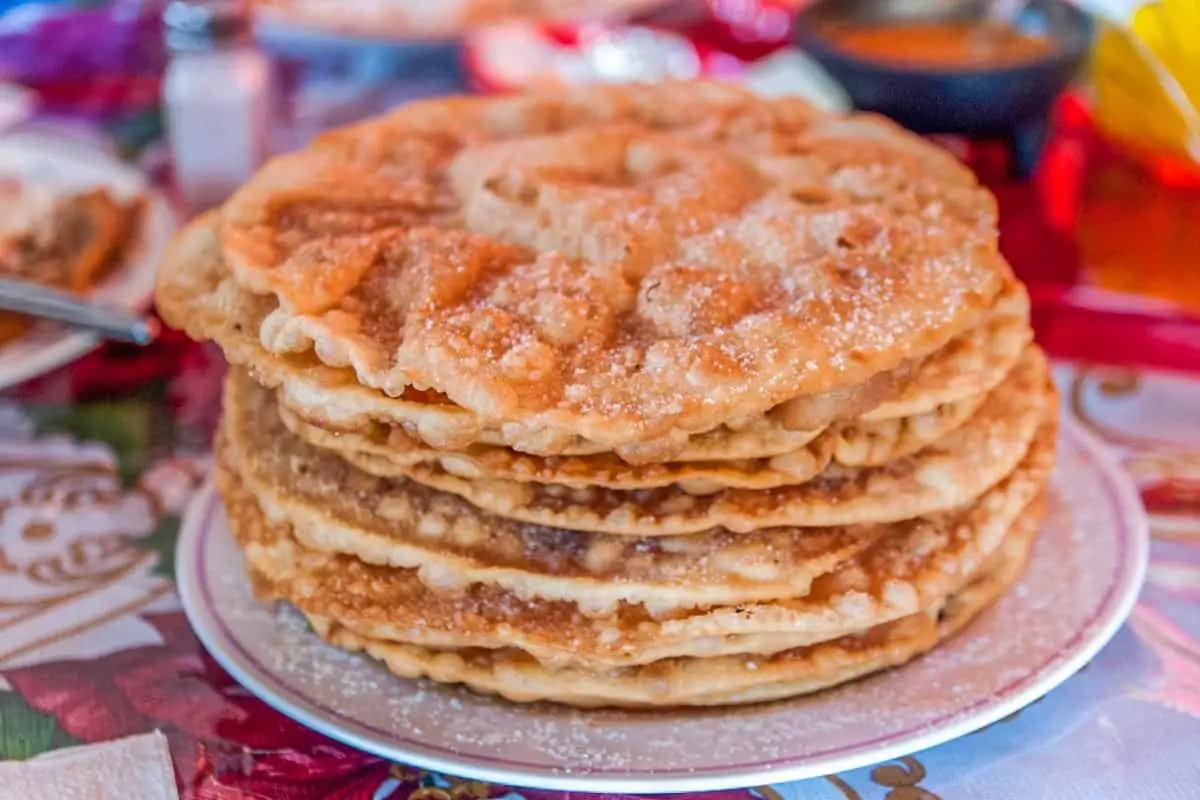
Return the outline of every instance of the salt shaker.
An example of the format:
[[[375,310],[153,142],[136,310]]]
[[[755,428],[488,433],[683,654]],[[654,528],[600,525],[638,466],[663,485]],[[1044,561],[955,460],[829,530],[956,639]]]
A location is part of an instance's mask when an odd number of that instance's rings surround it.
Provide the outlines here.
[[[171,56],[163,84],[166,129],[177,187],[193,212],[219,204],[251,176],[268,155],[273,101],[273,70],[269,59],[253,45],[247,4],[238,0],[173,0],[164,11],[167,47]]]

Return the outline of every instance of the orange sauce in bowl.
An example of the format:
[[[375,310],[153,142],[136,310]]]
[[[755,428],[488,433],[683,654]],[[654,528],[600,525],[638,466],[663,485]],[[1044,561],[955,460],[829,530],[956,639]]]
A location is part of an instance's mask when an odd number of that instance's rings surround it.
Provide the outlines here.
[[[914,21],[877,24],[831,26],[824,31],[827,40],[838,50],[862,60],[901,67],[944,69],[983,69],[1009,67],[1039,60],[1053,52],[1054,44],[1049,38],[1026,33],[1009,26],[992,25],[981,22],[931,21]]]

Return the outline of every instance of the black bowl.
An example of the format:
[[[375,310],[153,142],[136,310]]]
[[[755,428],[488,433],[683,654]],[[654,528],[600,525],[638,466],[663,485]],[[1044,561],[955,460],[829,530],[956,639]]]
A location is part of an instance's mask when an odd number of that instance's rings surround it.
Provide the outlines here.
[[[1093,25],[1086,14],[1063,0],[1031,0],[1014,21],[1016,28],[1048,37],[1055,46],[1044,57],[1018,64],[983,68],[954,68],[902,66],[867,60],[838,49],[827,37],[828,30],[857,22],[868,24],[910,21],[970,21],[982,19],[986,3],[981,0],[816,0],[798,15],[793,40],[841,84],[857,108],[878,112],[919,133],[1009,138],[1016,142],[1018,162],[1036,155],[1022,150],[1039,150],[1045,119],[1054,102],[1079,71],[1089,48]],[[1029,165],[1017,164],[1022,171]]]

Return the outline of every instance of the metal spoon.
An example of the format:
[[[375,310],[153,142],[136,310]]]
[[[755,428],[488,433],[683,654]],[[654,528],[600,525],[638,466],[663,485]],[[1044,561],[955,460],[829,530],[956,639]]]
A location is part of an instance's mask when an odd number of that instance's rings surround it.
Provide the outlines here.
[[[136,317],[125,313],[102,308],[69,294],[40,285],[12,279],[0,279],[0,311],[7,311],[60,322],[70,326],[95,332],[108,340],[145,346],[153,342],[159,332],[159,325],[156,320]]]

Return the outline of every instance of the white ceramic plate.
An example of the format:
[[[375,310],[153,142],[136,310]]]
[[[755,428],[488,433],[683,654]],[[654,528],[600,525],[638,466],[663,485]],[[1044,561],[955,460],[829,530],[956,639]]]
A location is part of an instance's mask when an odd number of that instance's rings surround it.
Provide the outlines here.
[[[175,216],[166,200],[148,187],[143,174],[108,154],[65,137],[30,132],[0,136],[0,174],[24,177],[69,191],[81,191],[101,186],[122,197],[145,196],[147,204],[138,241],[134,242],[124,263],[116,268],[89,296],[93,301],[112,308],[135,312],[147,309],[152,298],[155,270],[177,223]],[[92,333],[71,330],[55,323],[40,322],[19,338],[0,345],[0,391],[58,368],[84,355],[99,344],[99,339]]]
[[[1134,488],[1104,447],[1073,423],[1065,422],[1048,520],[1027,573],[1015,588],[960,636],[904,667],[807,698],[729,711],[579,712],[546,705],[521,706],[423,682],[397,679],[369,658],[346,654],[325,646],[291,609],[265,607],[255,600],[214,491],[205,489],[190,508],[178,548],[177,573],[182,601],[196,633],[217,660],[247,688],[293,719],[342,742],[396,761],[460,776],[512,785],[550,789],[634,793],[713,790],[797,780],[852,769],[937,745],[1003,718],[1045,694],[1086,664],[1114,634],[1131,610],[1144,574],[1149,547],[1145,516]]]

